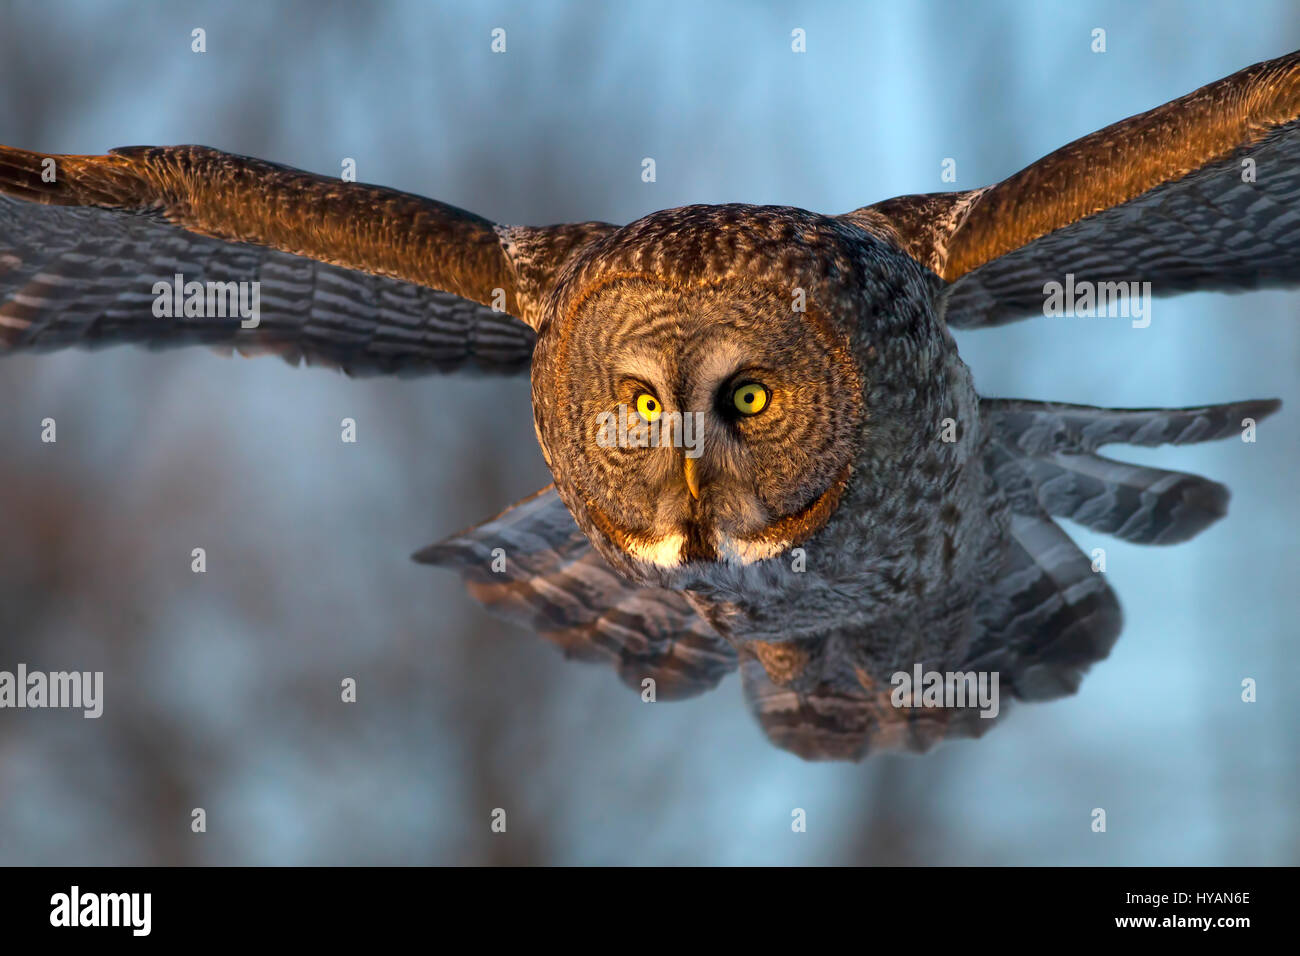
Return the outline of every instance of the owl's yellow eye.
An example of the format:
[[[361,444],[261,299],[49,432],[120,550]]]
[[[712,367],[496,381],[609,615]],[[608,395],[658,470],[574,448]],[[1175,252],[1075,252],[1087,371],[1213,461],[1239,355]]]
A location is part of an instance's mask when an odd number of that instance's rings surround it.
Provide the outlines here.
[[[755,415],[762,411],[768,403],[768,391],[764,386],[757,383],[746,383],[737,387],[733,393],[733,403],[735,408],[744,415]]]
[[[636,409],[640,416],[647,422],[653,422],[659,418],[662,413],[662,405],[656,398],[648,393],[641,393],[636,400]]]

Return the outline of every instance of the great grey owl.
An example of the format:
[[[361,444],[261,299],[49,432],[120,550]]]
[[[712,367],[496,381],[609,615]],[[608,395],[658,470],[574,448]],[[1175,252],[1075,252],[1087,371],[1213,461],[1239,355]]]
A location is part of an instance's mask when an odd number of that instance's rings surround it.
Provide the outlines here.
[[[624,227],[595,222],[538,228],[501,226],[435,201],[193,146],[119,149],[105,156],[56,156],[0,147],[0,349],[13,350],[139,342],[155,348],[202,342],[339,367],[349,374],[473,370],[531,374],[536,433],[555,483],[489,521],[417,554],[418,560],[459,570],[482,603],[539,631],[575,657],[609,662],[631,686],[663,698],[701,693],[738,668],[746,697],[771,741],[806,758],[856,759],[881,748],[924,750],[945,737],[979,735],[996,721],[988,708],[905,690],[907,674],[946,693],[962,689],[967,675],[994,675],[1010,698],[1038,701],[1069,694],[1118,637],[1122,615],[1106,580],[1053,520],[1061,516],[1134,543],[1183,542],[1225,513],[1227,489],[1200,477],[1101,458],[1100,445],[1196,442],[1236,435],[1278,408],[1274,400],[1182,409],[1114,409],[979,397],[950,333],[1042,314],[1053,283],[1111,291],[1146,282],[1155,294],[1284,286],[1300,281],[1300,53],[1248,69],[1069,145],[993,187],[897,198],[831,217],[788,207],[692,206],[655,213]],[[244,282],[261,295],[256,324],[212,304]],[[177,309],[158,299],[176,277]]]

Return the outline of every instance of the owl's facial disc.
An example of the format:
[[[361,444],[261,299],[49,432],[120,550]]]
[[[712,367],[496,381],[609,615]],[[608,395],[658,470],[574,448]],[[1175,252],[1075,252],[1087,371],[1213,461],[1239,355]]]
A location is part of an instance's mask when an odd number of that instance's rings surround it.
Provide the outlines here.
[[[585,296],[573,310],[550,359],[558,401],[539,421],[539,433],[569,509],[590,519],[597,547],[614,563],[649,576],[703,562],[746,564],[776,556],[810,537],[828,521],[851,474],[863,418],[861,380],[847,343],[837,327],[812,311],[794,311],[788,290],[753,284],[705,284],[684,288],[642,277],[607,282]]]

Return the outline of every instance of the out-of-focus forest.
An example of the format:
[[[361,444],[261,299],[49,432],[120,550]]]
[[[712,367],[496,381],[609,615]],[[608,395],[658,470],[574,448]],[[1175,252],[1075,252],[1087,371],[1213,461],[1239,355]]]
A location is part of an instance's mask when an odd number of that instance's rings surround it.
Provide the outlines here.
[[[526,379],[355,379],[266,359],[127,349],[0,357],[0,666],[105,671],[104,713],[0,710],[0,864],[765,863],[1293,864],[1299,862],[1300,502],[1300,292],[1161,299],[1143,331],[1122,320],[1042,319],[958,339],[982,393],[1122,406],[1183,405],[1280,395],[1288,405],[1260,428],[1258,440],[1117,453],[1224,480],[1235,492],[1229,518],[1184,546],[1143,549],[1070,528],[1086,550],[1102,545],[1128,620],[1124,636],[1071,700],[1021,707],[985,739],[854,765],[810,765],[771,747],[746,711],[735,676],[701,699],[646,705],[606,670],[568,661],[537,637],[491,620],[450,575],[411,563],[411,551],[495,513],[549,481],[533,436]],[[629,221],[656,209],[695,202],[787,203],[835,213],[899,193],[941,190],[940,162],[954,157],[959,189],[998,180],[1075,137],[1300,44],[1300,12],[1284,0],[1241,9],[1188,4],[726,3],[142,3],[0,2],[0,142],[55,152],[100,152],[115,145],[202,143],[331,174],[354,157],[359,178],[429,195],[504,222]],[[359,423],[355,446],[338,438],[344,416]],[[357,703],[340,702],[342,678],[357,679]],[[207,573],[191,573],[192,548],[207,549]],[[44,417],[57,420],[57,444],[39,441]],[[194,807],[207,810],[207,833],[190,832]],[[1257,680],[1258,702],[1241,702],[1242,679]],[[493,809],[506,809],[507,833],[490,832]],[[807,833],[791,832],[792,809],[807,811]],[[1095,807],[1107,809],[1107,833],[1090,830]],[[656,159],[656,183],[642,182],[642,158]],[[191,52],[192,29],[206,30],[206,53]],[[506,53],[489,49],[495,27],[506,29]],[[806,31],[807,53],[791,52],[793,29]],[[1093,28],[1106,30],[1106,53],[1091,51]]]

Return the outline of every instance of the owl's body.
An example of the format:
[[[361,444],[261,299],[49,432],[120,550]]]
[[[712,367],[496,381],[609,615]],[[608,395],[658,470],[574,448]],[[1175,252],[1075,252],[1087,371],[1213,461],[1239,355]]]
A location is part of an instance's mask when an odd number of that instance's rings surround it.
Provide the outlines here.
[[[130,148],[104,156],[56,156],[0,147],[0,348],[51,348],[73,343],[221,344],[365,372],[532,370],[533,420],[554,485],[416,557],[459,570],[482,603],[543,633],[573,656],[607,662],[651,700],[701,693],[738,668],[747,699],[772,741],[807,758],[854,759],[881,748],[927,749],[942,738],[983,734],[1006,709],[1004,701],[928,699],[899,675],[980,675],[1006,699],[1042,700],[1070,693],[1119,636],[1121,614],[1102,570],[1055,524],[1058,517],[1135,543],[1183,542],[1226,513],[1227,489],[1203,478],[1099,457],[1100,445],[1198,442],[1250,430],[1279,403],[1257,400],[1197,408],[1128,410],[980,397],[948,328],[996,325],[1042,311],[1049,284],[1061,279],[1168,294],[1194,289],[1239,290],[1300,284],[1300,53],[1251,68],[1065,147],[998,185],[970,191],[900,197],[833,217],[786,207],[695,206],[655,213],[622,228],[599,221],[541,228],[498,226],[457,208],[378,187],[332,180],[202,147]],[[264,307],[254,326],[203,311],[161,318],[148,294],[184,268],[186,282],[258,282]],[[55,207],[36,215],[19,199]]]
[[[990,426],[980,417],[980,399],[943,318],[942,285],[870,226],[785,207],[690,207],[654,214],[590,246],[572,263],[544,307],[532,370],[537,431],[558,492],[584,534],[606,560],[634,582],[682,591],[698,614],[736,651],[748,695],[775,741],[811,757],[858,757],[870,743],[924,749],[948,734],[981,734],[997,715],[979,716],[974,699],[965,711],[896,708],[894,674],[1002,666],[1009,690],[1046,696],[1073,690],[1083,667],[1106,652],[1120,629],[1118,609],[1108,588],[1034,500],[1019,518],[1022,543],[1014,541],[1010,497],[997,481]],[[799,449],[800,436],[783,436],[776,464],[785,501],[759,503],[761,529],[784,528],[741,547],[718,545],[719,533],[692,533],[685,525],[711,523],[709,494],[694,504],[680,480],[675,495],[656,488],[638,524],[640,551],[592,507],[605,489],[645,486],[617,466],[620,458],[642,463],[645,449],[615,451],[614,462],[569,448],[567,436],[589,436],[599,408],[565,385],[573,371],[565,340],[577,338],[604,369],[617,368],[624,350],[639,368],[638,336],[650,336],[664,379],[688,383],[699,369],[720,365],[715,381],[726,381],[734,366],[786,367],[801,357],[781,350],[794,336],[779,335],[777,354],[732,342],[731,326],[792,320],[816,326],[828,353],[852,366],[837,382],[854,394],[804,394],[787,388],[784,400],[808,403],[817,427],[815,448]],[[1052,633],[1081,632],[1066,653],[1041,653],[1044,634],[1023,661],[986,653],[1020,632],[1025,591],[1039,611],[1058,614]],[[725,488],[719,511],[744,497],[739,488]],[[576,374],[584,386],[600,377],[594,368]],[[666,539],[681,551],[645,548]],[[824,516],[814,513],[828,496],[835,500]],[[702,462],[711,454],[706,432]]]
[[[791,660],[809,658],[790,687],[819,680],[818,665],[859,669],[888,688],[890,674],[918,662],[956,665],[971,641],[975,603],[1007,547],[1007,503],[983,469],[977,393],[940,314],[939,288],[912,259],[855,224],[788,207],[690,207],[653,214],[589,247],[555,288],[540,326],[533,373],[534,414],[560,496],[603,556],[637,581],[685,590],[694,606],[718,632],[740,648],[788,645]],[[568,358],[553,344],[575,335],[589,342],[614,313],[634,330],[604,329],[621,349],[635,349],[636,332],[652,335],[659,361],[695,370],[712,362],[788,364],[800,356],[745,351],[728,340],[728,311],[740,304],[748,319],[818,323],[853,370],[841,382],[859,394],[804,396],[789,388],[785,401],[808,401],[819,427],[815,447],[792,449],[801,437],[781,436],[780,487],[792,497],[761,514],[763,529],[810,506],[829,488],[838,502],[819,528],[812,523],[751,546],[754,555],[701,542],[702,554],[654,562],[638,561],[594,519],[585,497],[619,476],[593,471],[593,456],[549,452],[547,432],[580,433],[599,409],[581,402],[566,404],[560,364]],[[680,528],[661,513],[662,494],[645,516],[667,537]],[[575,302],[595,289],[607,297],[587,313],[575,310]],[[603,365],[618,365],[614,351],[595,351]],[[740,497],[727,488],[721,508]],[[706,430],[702,461],[711,453]]]

